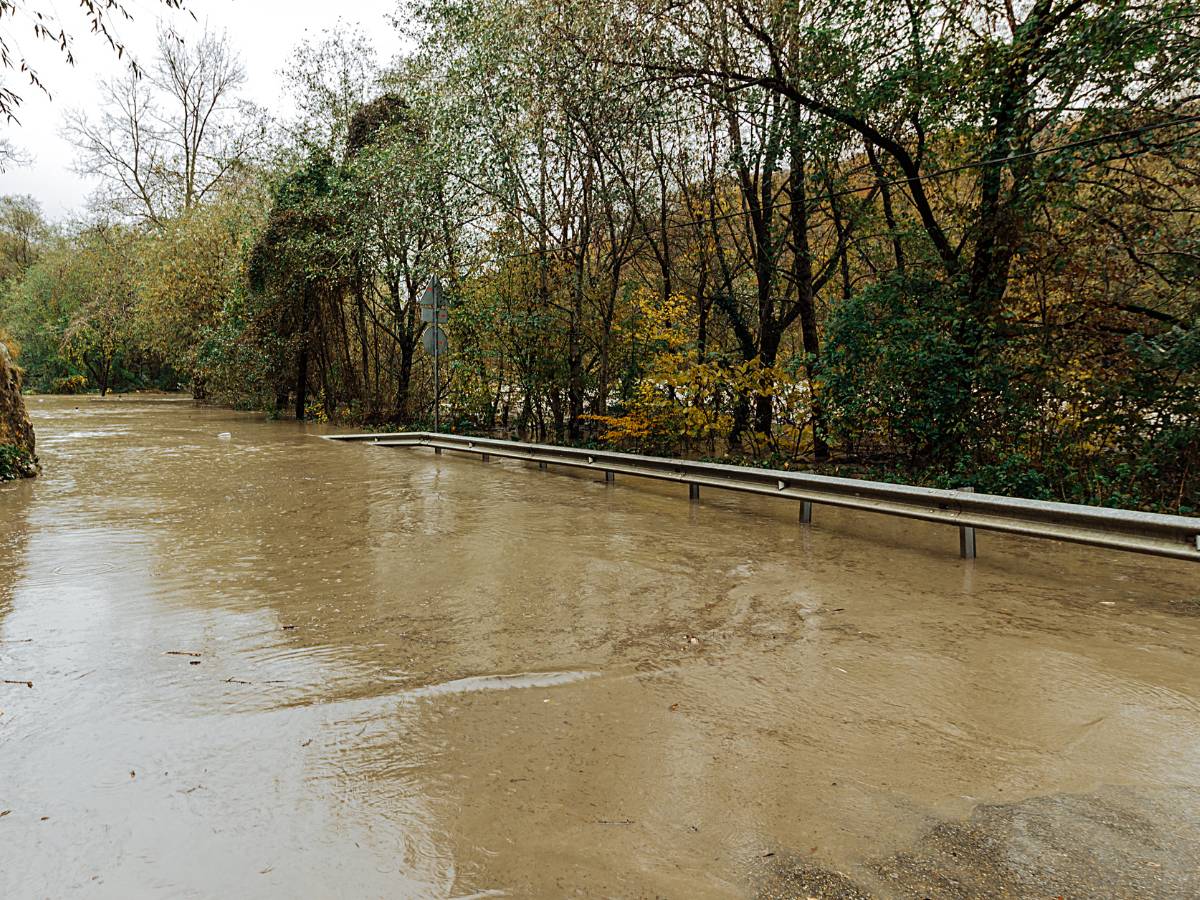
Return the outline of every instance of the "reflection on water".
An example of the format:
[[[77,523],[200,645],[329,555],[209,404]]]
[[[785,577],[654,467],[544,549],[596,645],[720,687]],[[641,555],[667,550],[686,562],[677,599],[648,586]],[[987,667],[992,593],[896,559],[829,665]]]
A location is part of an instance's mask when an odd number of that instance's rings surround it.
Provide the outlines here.
[[[753,862],[778,849],[804,853],[820,865],[863,874],[865,861],[906,847],[938,820],[969,815],[977,806],[1126,785],[1168,790],[1198,783],[1200,716],[1196,572],[1179,564],[982,535],[978,564],[957,560],[955,531],[818,509],[817,528],[800,530],[792,506],[712,492],[696,507],[673,486],[628,481],[616,486],[529,466],[324,442],[302,427],[174,401],[50,399],[32,405],[47,477],[0,489],[0,678],[35,683],[0,686],[0,896],[58,896],[79,887],[101,896],[491,896],[631,895],[738,896],[753,892]]]

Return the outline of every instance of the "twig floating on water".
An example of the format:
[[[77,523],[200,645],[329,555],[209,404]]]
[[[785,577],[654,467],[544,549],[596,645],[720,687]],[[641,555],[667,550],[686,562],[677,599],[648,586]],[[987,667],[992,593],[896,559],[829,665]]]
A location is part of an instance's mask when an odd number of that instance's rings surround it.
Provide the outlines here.
[[[174,656],[180,656],[200,658],[202,654],[198,652],[186,651],[165,651],[163,655]]]
[[[1,683],[13,685],[23,685],[31,689],[33,688],[33,682],[30,680],[16,680],[4,679]]]

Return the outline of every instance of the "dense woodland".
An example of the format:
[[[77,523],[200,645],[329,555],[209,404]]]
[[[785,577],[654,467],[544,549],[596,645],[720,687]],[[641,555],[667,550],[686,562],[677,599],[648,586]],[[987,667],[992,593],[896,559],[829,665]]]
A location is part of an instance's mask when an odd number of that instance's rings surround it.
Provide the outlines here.
[[[299,113],[283,120],[243,102],[243,67],[218,32],[188,44],[163,31],[156,62],[106,85],[106,106],[68,116],[81,167],[103,183],[85,220],[50,227],[31,197],[0,202],[0,321],[37,391],[188,389],[199,399],[326,421],[376,427],[428,427],[433,420],[433,366],[421,348],[420,295],[437,274],[451,304],[440,419],[461,431],[852,473],[992,492],[1190,513],[1200,504],[1200,4],[1189,0],[417,0],[397,9],[411,52],[383,64],[363,34],[344,29],[299,47],[286,78]]]

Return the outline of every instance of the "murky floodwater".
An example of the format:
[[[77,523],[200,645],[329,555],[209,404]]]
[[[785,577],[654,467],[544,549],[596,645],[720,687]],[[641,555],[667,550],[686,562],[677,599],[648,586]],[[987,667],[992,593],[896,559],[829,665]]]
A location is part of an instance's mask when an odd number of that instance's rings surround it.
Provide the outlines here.
[[[0,488],[0,680],[0,704],[0,896],[318,897],[892,895],[1079,894],[1092,878],[1114,896],[1188,896],[1200,890],[1200,569],[1177,563],[980,534],[980,561],[960,562],[954,530],[820,509],[811,532],[797,526],[793,505],[712,492],[693,507],[680,487],[625,480],[613,485],[515,463],[325,442],[299,426],[167,400],[32,400],[46,477]]]

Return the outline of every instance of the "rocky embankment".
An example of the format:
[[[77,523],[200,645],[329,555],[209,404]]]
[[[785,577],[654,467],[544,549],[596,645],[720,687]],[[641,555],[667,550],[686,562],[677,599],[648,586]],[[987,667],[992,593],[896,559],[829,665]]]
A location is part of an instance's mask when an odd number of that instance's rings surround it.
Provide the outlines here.
[[[6,345],[0,341],[0,481],[18,477],[32,477],[38,474],[34,432],[21,393],[21,375]]]

